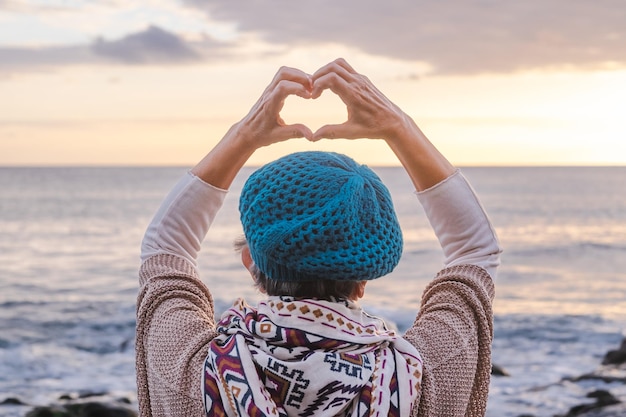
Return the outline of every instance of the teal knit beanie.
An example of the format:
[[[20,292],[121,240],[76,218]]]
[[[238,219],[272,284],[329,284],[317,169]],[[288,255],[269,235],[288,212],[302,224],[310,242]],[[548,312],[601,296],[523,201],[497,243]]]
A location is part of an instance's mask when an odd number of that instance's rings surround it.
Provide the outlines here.
[[[281,281],[346,280],[371,280],[390,273],[398,263],[402,252],[402,235],[389,192],[378,176],[365,165],[360,165],[347,156],[335,153],[312,151],[290,154],[262,167],[250,176],[243,187],[239,203],[240,217],[253,261],[268,278]]]

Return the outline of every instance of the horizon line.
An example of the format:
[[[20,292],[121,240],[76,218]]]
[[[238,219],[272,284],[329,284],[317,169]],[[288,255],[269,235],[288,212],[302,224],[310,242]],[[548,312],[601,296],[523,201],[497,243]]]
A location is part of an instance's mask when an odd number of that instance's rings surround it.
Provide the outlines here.
[[[188,165],[186,164],[124,164],[108,163],[86,164],[60,163],[58,164],[54,163],[52,164],[0,164],[0,169],[13,168],[25,169],[30,168],[39,169],[46,168],[105,168],[109,169],[122,168],[167,168],[180,169],[187,168],[191,169],[195,164]],[[626,163],[610,163],[606,164],[590,163],[576,163],[568,164],[554,163],[552,164],[454,164],[459,168],[617,168],[626,167]],[[383,168],[403,168],[399,162],[398,164],[363,164],[370,167]],[[258,168],[266,164],[246,164],[241,168]]]

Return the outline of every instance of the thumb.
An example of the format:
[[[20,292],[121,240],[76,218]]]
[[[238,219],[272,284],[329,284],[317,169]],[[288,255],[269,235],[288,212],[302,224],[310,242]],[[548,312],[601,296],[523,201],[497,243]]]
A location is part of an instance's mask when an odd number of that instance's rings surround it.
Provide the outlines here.
[[[280,126],[280,133],[279,135],[281,140],[285,140],[295,138],[300,138],[304,137],[310,140],[312,139],[313,135],[312,131],[306,125],[302,124],[294,124],[290,125]]]
[[[330,124],[320,127],[317,131],[313,133],[312,140],[315,141],[322,139],[322,138],[335,139],[339,138],[352,139],[355,137],[353,133],[351,128],[345,123],[340,124]]]

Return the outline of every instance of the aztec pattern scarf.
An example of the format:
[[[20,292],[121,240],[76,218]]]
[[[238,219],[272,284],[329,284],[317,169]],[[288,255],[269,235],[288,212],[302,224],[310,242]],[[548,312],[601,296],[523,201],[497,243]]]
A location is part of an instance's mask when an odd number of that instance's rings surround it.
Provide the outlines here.
[[[356,303],[344,300],[328,301],[287,297],[271,297],[254,309],[240,299],[224,314],[218,325],[218,335],[211,343],[203,374],[204,405],[207,416],[347,416],[352,417],[375,416],[408,416],[419,393],[422,374],[422,360],[417,350],[405,340],[386,328],[382,320],[366,314]]]

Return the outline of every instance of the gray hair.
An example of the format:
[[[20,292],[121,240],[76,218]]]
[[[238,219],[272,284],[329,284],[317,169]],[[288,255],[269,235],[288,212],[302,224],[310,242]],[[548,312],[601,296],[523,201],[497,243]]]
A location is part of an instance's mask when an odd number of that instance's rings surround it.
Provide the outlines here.
[[[310,298],[330,300],[331,299],[350,299],[358,287],[359,281],[342,281],[321,279],[313,281],[281,281],[270,279],[253,263],[250,267],[250,271],[252,275],[257,289],[271,296],[290,296],[300,298]],[[244,236],[242,236],[234,241],[234,247],[236,252],[241,253],[248,244]]]

